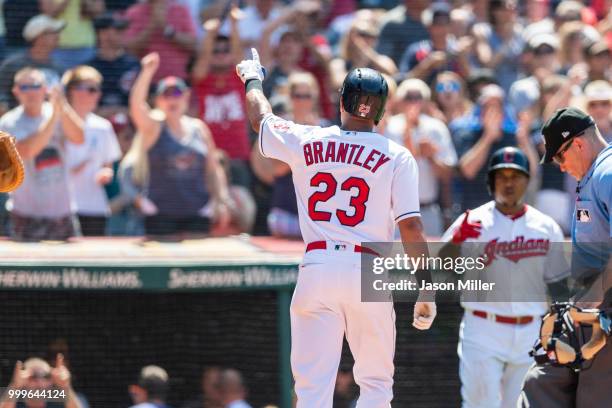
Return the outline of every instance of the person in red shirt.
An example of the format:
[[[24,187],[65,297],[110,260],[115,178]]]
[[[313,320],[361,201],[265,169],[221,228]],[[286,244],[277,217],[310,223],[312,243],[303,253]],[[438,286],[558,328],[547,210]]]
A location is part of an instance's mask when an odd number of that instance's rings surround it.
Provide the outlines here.
[[[126,12],[125,16],[129,21],[129,28],[125,31],[126,46],[132,53],[140,57],[153,52],[157,52],[163,62],[152,81],[156,82],[160,79],[169,76],[176,76],[184,79],[188,79],[187,65],[196,47],[196,31],[188,8],[174,0],[147,0],[130,7]]]
[[[192,83],[195,90],[200,118],[207,124],[211,132],[217,148],[224,150],[229,157],[232,179],[230,184],[250,187],[251,177],[248,162],[250,154],[250,143],[248,133],[244,94],[244,86],[235,73],[235,66],[242,58],[242,50],[238,28],[239,9],[234,6],[229,13],[231,25],[231,32],[229,37],[219,34],[220,21],[216,19],[208,20],[204,26],[206,33],[202,48],[192,69],[191,76]]]

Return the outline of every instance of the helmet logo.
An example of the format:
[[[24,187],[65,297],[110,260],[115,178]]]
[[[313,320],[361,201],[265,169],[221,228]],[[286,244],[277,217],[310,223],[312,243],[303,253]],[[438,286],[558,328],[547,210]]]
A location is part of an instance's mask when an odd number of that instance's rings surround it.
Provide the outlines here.
[[[359,105],[358,112],[361,114],[359,115],[364,117],[370,112],[371,108],[370,105],[367,105],[362,103],[362,104]]]
[[[505,151],[503,155],[503,161],[506,163],[510,163],[514,162],[514,152],[509,151]]]

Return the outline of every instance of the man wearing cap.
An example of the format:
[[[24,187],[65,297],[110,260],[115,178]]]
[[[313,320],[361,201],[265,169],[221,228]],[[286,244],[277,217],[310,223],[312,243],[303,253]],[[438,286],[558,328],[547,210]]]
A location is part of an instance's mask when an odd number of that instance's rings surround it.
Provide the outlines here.
[[[612,142],[612,86],[608,81],[600,80],[596,80],[587,84],[584,91],[584,96],[587,113],[592,116],[603,137],[608,143]]]
[[[136,383],[129,386],[128,390],[131,398],[134,404],[131,408],[169,408],[165,401],[167,396],[169,385],[168,386],[169,378],[167,372],[161,367],[153,365],[149,365],[142,368]]]
[[[431,85],[436,75],[440,72],[449,70],[461,75],[466,75],[469,70],[469,63],[467,59],[467,52],[472,43],[454,41],[450,35],[451,24],[450,19],[450,7],[443,3],[436,3],[424,11],[422,17],[422,22],[429,32],[430,39],[413,43],[404,52],[399,65],[400,73],[406,73],[407,77],[421,79]]]
[[[13,84],[12,80],[18,70],[27,66],[37,68],[43,71],[45,75],[47,85],[52,86],[59,83],[60,69],[53,64],[51,60],[51,54],[58,44],[59,38],[59,32],[66,26],[63,21],[54,19],[44,14],[40,14],[30,19],[24,27],[22,32],[23,36],[30,46],[27,50],[9,56],[0,66],[0,113],[3,113],[10,108],[16,106],[17,102],[11,92]]]
[[[96,30],[98,45],[97,55],[88,64],[97,69],[102,75],[104,79],[102,83],[102,95],[100,101],[100,112],[102,116],[109,116],[120,111],[126,112],[128,102],[129,92],[139,71],[140,65],[138,60],[126,52],[122,44],[122,35],[129,24],[128,20],[111,13],[106,13],[94,19],[93,25]]]
[[[592,117],[577,108],[567,107],[555,112],[542,129],[546,150],[542,162],[547,163],[554,161],[560,168],[578,181],[575,208],[572,219],[572,261],[571,274],[577,285],[578,292],[573,299],[580,308],[610,308],[610,296],[612,263],[610,257],[612,246],[611,213],[612,203],[612,149],[602,137]],[[576,372],[569,367],[533,364],[525,378],[519,406],[527,408],[572,407],[602,408],[610,406],[609,386],[612,382],[612,348],[609,337],[606,346],[591,360],[583,364],[583,370]]]
[[[612,61],[610,48],[606,40],[601,40],[588,45],[584,50],[585,58],[588,65],[588,77],[589,81],[600,80],[612,80],[612,72],[610,68]]]
[[[530,108],[539,101],[541,84],[545,78],[556,73],[560,66],[557,54],[559,47],[559,42],[557,36],[553,34],[538,34],[529,40],[523,54],[529,60],[528,69],[531,75],[513,83],[509,91],[509,103],[517,113]]]
[[[68,175],[68,167],[66,159],[66,143],[82,144],[84,140],[83,121],[66,101],[62,92],[56,87],[49,89],[41,70],[27,67],[17,72],[14,79],[13,93],[21,104],[0,117],[0,129],[15,136],[17,142],[16,146],[24,162],[25,176],[23,184],[10,194],[10,199],[6,206],[10,213],[11,224],[10,233],[13,239],[25,241],[54,240],[65,240],[70,237],[80,235],[78,223],[73,214],[71,191]],[[45,101],[48,90],[49,102]]]

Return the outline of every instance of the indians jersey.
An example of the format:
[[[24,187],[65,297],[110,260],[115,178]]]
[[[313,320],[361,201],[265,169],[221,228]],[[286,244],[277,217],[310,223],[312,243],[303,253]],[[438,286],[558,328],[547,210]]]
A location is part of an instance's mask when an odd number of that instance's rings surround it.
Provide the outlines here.
[[[305,243],[323,240],[340,241],[358,245],[362,242],[382,242],[392,240],[395,222],[419,215],[418,182],[418,171],[416,161],[407,149],[374,132],[359,132],[343,130],[336,126],[323,127],[299,125],[270,114],[262,120],[259,138],[259,147],[263,156],[283,161],[291,167],[296,194],[301,232]]]
[[[469,212],[468,221],[473,222],[480,221],[482,225],[480,238],[466,240],[461,246],[461,257],[483,257],[485,268],[481,271],[473,269],[465,273],[465,279],[479,279],[485,282],[495,282],[494,291],[479,291],[477,302],[467,302],[466,299],[475,300],[471,295],[464,296],[462,306],[467,309],[480,310],[505,316],[542,315],[547,311],[546,295],[548,283],[556,282],[569,276],[569,263],[563,250],[564,237],[560,228],[554,220],[531,206],[525,205],[525,210],[512,217],[503,214],[495,208],[495,202],[491,201]],[[442,241],[447,242],[451,240],[455,231],[464,220],[464,213],[451,226],[442,237]]]

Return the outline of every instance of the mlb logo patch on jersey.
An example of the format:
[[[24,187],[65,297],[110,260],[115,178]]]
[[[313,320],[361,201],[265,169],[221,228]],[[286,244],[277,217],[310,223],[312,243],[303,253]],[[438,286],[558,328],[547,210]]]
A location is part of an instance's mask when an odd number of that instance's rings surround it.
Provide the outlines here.
[[[576,221],[579,222],[589,222],[591,221],[591,217],[589,211],[586,209],[578,209],[576,213]]]

